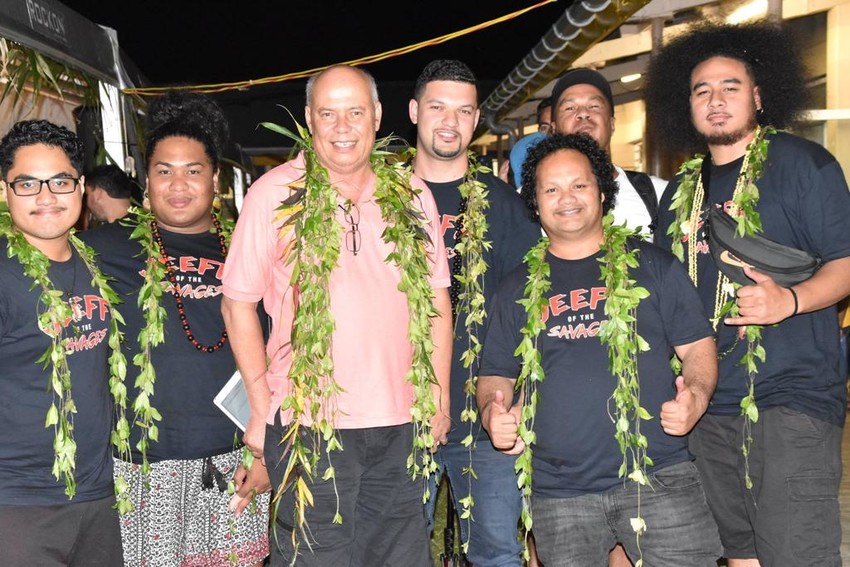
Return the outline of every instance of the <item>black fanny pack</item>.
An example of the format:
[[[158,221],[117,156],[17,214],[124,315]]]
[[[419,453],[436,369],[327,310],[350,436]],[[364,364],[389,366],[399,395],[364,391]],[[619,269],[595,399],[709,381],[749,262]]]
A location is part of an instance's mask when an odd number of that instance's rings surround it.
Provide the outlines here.
[[[749,266],[769,276],[780,286],[789,287],[808,279],[822,266],[822,259],[805,251],[779,244],[760,235],[752,235],[741,237],[736,234],[737,221],[721,210],[711,206],[707,215],[709,228],[708,233],[709,247],[718,269],[732,281],[744,285],[750,285],[754,282],[745,275],[743,268]]]

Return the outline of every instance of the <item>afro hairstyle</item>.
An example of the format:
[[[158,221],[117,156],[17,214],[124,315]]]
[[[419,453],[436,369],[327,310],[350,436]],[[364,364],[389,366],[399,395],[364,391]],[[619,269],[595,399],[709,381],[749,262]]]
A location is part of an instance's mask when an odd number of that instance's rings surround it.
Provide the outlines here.
[[[743,62],[760,93],[762,109],[757,116],[759,125],[770,125],[781,129],[791,126],[799,117],[807,102],[808,94],[805,84],[806,70],[795,38],[784,25],[766,20],[735,25],[708,21],[697,24],[665,45],[651,60],[647,70],[645,94],[648,130],[657,144],[668,150],[689,153],[705,151],[706,142],[693,126],[690,106],[691,74],[699,64],[715,56],[729,57]]]

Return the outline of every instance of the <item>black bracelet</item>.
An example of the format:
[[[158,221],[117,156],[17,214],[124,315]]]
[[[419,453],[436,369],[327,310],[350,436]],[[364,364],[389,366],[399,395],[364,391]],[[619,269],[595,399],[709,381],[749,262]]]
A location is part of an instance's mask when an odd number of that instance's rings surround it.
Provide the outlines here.
[[[794,316],[798,314],[799,304],[797,295],[793,287],[788,287],[787,289],[791,292],[794,302],[794,308],[793,312],[790,316]]]

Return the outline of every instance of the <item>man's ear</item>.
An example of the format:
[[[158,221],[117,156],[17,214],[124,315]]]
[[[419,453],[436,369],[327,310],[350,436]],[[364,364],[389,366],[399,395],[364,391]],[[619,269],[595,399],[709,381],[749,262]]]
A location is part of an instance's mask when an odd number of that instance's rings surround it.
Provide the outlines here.
[[[409,114],[409,118],[412,124],[417,125],[418,123],[418,102],[414,99],[410,99],[408,107]]]
[[[760,93],[760,89],[757,85],[753,90],[753,94],[756,111],[759,112],[763,109],[762,104]]]
[[[377,132],[380,128],[382,116],[382,106],[380,102],[375,102],[375,132]]]

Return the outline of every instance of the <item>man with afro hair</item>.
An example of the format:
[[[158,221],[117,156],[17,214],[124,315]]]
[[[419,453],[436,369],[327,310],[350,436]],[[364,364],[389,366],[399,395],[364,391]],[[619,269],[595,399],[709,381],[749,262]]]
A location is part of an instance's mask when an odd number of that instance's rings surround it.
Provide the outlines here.
[[[805,72],[794,38],[779,24],[761,21],[742,25],[704,23],[673,39],[653,58],[648,74],[647,99],[648,119],[660,145],[701,154],[685,163],[662,197],[657,243],[675,252],[685,262],[708,315],[713,317],[719,354],[719,383],[707,412],[690,436],[690,447],[703,478],[709,504],[717,522],[729,567],[839,566],[841,538],[838,493],[841,475],[841,438],[846,408],[845,373],[841,373],[837,302],[850,293],[850,246],[844,225],[850,213],[850,194],[840,166],[825,148],[782,130],[792,125],[806,103]],[[822,258],[823,267],[807,280],[785,287],[749,266],[744,271],[751,281],[732,284],[710,255],[706,218],[713,207],[736,218],[748,235],[759,231],[763,237]],[[732,301],[738,312],[728,312],[723,306]],[[742,364],[742,360],[755,361],[755,369]]]

